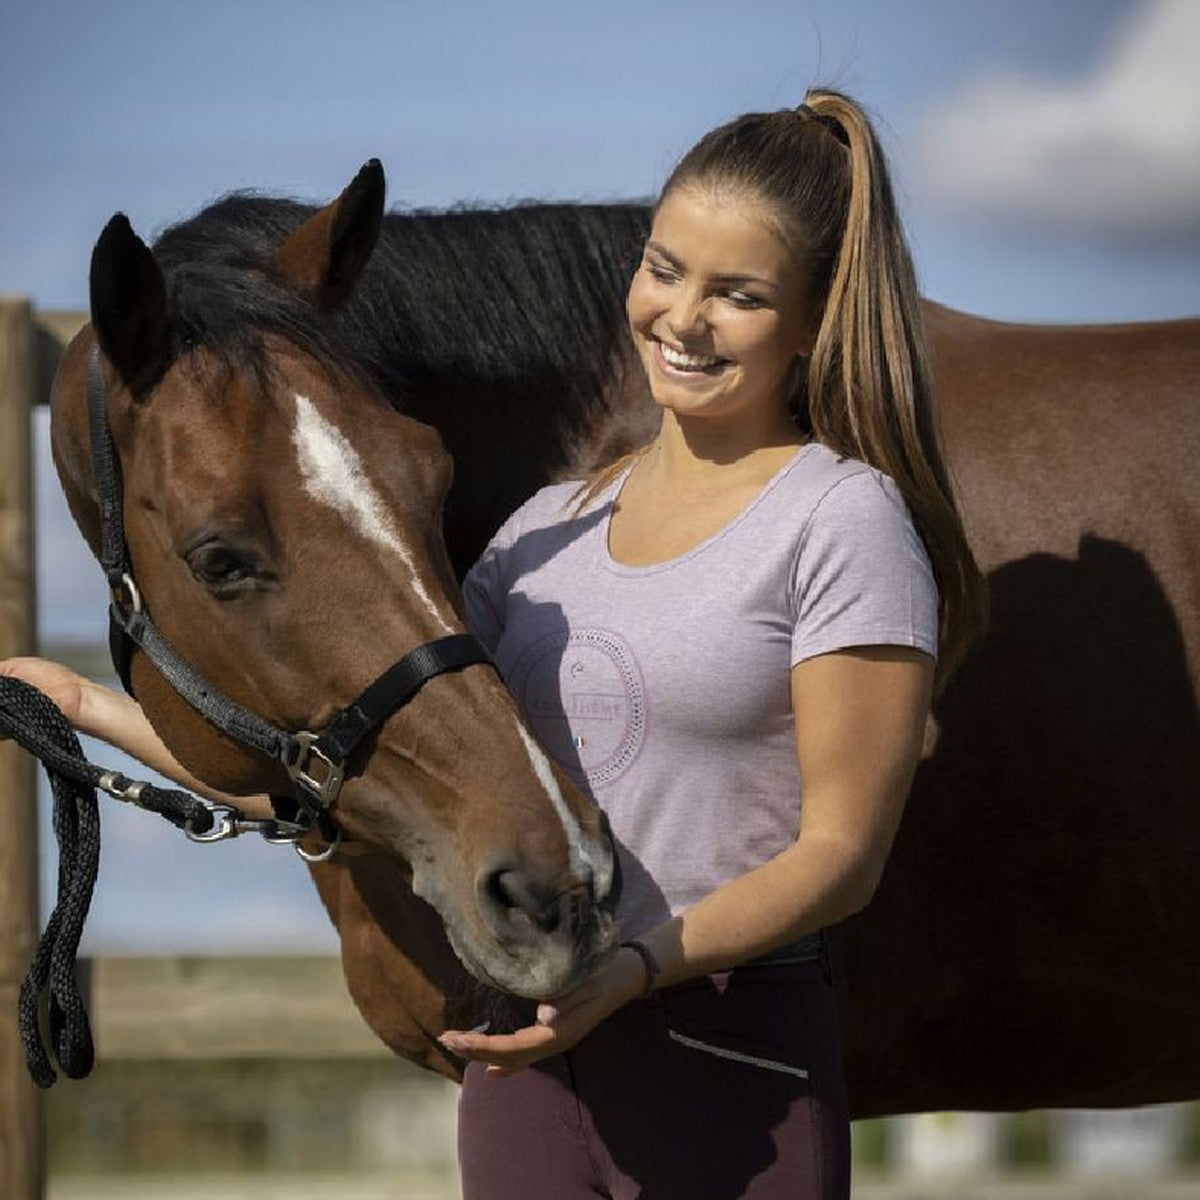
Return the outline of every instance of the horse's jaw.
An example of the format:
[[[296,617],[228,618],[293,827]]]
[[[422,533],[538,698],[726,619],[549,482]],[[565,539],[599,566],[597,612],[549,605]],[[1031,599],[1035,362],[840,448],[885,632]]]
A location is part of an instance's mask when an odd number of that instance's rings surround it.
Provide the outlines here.
[[[570,992],[614,955],[616,947],[615,923],[610,912],[592,904],[583,918],[564,929],[527,942],[495,936],[489,928],[481,933],[477,920],[458,920],[434,881],[415,871],[412,883],[414,894],[429,903],[442,917],[448,941],[466,971],[481,982],[517,997],[532,1000],[548,999]]]
[[[615,852],[603,813],[563,783],[563,812],[548,806],[537,777],[527,780],[501,765],[514,761],[498,754],[480,757],[489,769],[453,779],[418,771],[394,744],[406,722],[389,723],[362,773],[348,778],[334,813],[348,837],[381,851],[405,877],[413,893],[441,917],[450,946],[468,973],[482,983],[518,997],[540,999],[570,991],[612,955],[617,938],[613,916]],[[436,729],[445,723],[429,719],[421,727]]]

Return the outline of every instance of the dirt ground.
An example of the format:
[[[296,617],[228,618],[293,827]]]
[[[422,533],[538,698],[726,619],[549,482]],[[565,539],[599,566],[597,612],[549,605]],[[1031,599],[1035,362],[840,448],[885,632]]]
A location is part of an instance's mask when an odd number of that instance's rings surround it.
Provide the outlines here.
[[[352,1200],[461,1200],[457,1182],[452,1176],[391,1171],[386,1174],[326,1175],[322,1174],[243,1176],[67,1176],[50,1179],[46,1200]],[[1031,1173],[1018,1179],[911,1181],[899,1182],[860,1172],[853,1187],[854,1200],[1200,1200],[1200,1175],[1156,1179],[1074,1179]]]

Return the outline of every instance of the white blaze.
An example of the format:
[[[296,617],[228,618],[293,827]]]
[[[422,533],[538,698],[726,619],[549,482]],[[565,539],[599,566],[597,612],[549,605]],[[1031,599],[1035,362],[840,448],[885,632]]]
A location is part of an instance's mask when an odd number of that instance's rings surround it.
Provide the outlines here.
[[[361,458],[349,440],[332,424],[325,419],[308,397],[296,394],[296,420],[293,438],[304,488],[312,498],[337,512],[361,535],[381,548],[398,556],[410,574],[414,591],[440,626],[448,633],[454,632],[435,604],[418,573],[411,555],[374,486],[364,470]]]
[[[571,871],[574,876],[581,878],[585,870],[590,874],[595,874],[595,865],[587,851],[582,829],[574,818],[562,794],[547,757],[539,745],[531,738],[519,721],[517,728],[535,772],[563,825],[567,838]]]

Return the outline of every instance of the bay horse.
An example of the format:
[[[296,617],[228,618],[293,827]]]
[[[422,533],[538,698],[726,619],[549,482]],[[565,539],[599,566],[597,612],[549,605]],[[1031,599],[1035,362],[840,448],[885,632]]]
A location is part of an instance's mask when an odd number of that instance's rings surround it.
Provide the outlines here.
[[[845,1069],[854,1117],[936,1109],[1131,1105],[1200,1095],[1200,958],[1193,945],[1200,914],[1200,747],[1195,692],[1200,660],[1200,479],[1200,320],[1076,328],[1006,326],[927,303],[946,447],[973,547],[992,585],[991,628],[938,702],[901,829],[876,900],[834,932],[832,961],[845,1032]],[[651,437],[657,421],[624,329],[623,294],[649,223],[645,205],[529,205],[494,211],[383,213],[383,170],[372,161],[329,207],[235,194],[165,232],[150,252],[119,217],[109,224],[92,259],[92,321],[69,346],[52,390],[52,443],[71,512],[95,550],[97,523],[84,400],[87,356],[100,344],[127,493],[129,536],[148,602],[181,651],[236,697],[285,721],[312,721],[311,707],[343,702],[386,659],[462,616],[456,583],[503,518],[543,482],[581,477]],[[379,735],[335,812],[354,844],[311,872],[340,939],[348,988],[369,1026],[398,1054],[454,1078],[462,1067],[432,1039],[446,1026],[464,1027],[492,999],[472,979],[530,997],[550,974],[572,979],[611,949],[601,879],[581,888],[595,900],[543,932],[544,897],[582,894],[569,866],[574,839],[599,863],[602,828],[561,772],[528,743],[509,698],[484,666],[436,683]],[[163,739],[195,774],[231,792],[271,789],[268,769],[206,728],[135,653],[133,686]],[[497,888],[496,867],[515,860],[537,876]],[[303,463],[304,424],[317,431],[325,468]],[[383,553],[375,524],[408,551]]]

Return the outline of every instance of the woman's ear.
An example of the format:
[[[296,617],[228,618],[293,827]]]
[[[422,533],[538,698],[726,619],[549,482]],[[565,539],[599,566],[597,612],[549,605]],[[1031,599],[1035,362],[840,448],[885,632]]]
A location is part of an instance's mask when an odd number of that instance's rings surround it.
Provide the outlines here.
[[[798,339],[796,351],[798,357],[805,359],[811,358],[825,316],[826,298],[823,294],[817,301],[810,305]]]

